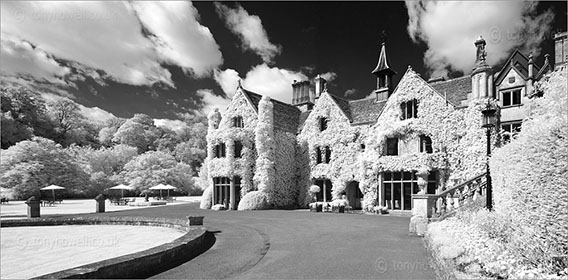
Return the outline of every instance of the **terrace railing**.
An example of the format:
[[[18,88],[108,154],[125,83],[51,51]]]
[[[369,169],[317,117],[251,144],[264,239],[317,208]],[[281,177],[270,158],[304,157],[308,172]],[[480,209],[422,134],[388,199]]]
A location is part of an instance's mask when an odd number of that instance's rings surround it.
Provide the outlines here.
[[[413,204],[412,216],[409,229],[411,233],[423,235],[427,223],[431,220],[440,220],[450,215],[463,206],[471,204],[480,197],[485,195],[486,187],[486,172],[438,194],[417,194],[412,196]]]

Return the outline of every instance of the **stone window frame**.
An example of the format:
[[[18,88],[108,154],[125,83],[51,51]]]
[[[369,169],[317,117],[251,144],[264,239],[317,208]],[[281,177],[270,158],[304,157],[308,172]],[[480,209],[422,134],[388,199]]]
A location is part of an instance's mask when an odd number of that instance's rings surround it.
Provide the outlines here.
[[[387,137],[385,140],[385,155],[388,156],[398,156],[399,154],[399,148],[398,146],[399,142],[399,138],[397,137]]]
[[[316,164],[325,163],[330,163],[331,159],[331,150],[329,146],[320,147],[318,146],[314,149],[316,149]]]
[[[222,158],[226,157],[226,147],[225,143],[220,143],[216,145],[215,146],[215,158]]]
[[[508,144],[511,140],[516,138],[518,134],[522,129],[522,121],[511,121],[507,122],[501,123],[501,127],[502,143],[504,144]]]
[[[226,206],[227,207],[230,201],[230,178],[228,177],[214,177],[213,180],[214,193],[213,194],[213,204],[222,204]]]
[[[326,117],[320,117],[318,122],[319,126],[320,133],[321,132],[322,132],[326,130],[328,126],[328,121]]]
[[[242,153],[243,147],[242,141],[238,141],[238,140],[234,142],[234,158],[240,158],[242,157]]]
[[[517,106],[521,106],[522,104],[522,87],[518,87],[514,88],[510,88],[505,90],[501,90],[500,93],[501,106],[504,108],[509,107]]]
[[[417,118],[418,108],[418,103],[417,99],[413,99],[405,102],[401,102],[400,106],[401,112],[401,120],[404,120],[413,118]]]
[[[237,116],[232,118],[233,123],[233,127],[240,128],[244,128],[244,124],[243,117],[241,116]]]
[[[425,153],[429,154],[433,153],[432,142],[432,141],[430,137],[426,135],[420,135],[419,138],[419,149],[420,153]]]

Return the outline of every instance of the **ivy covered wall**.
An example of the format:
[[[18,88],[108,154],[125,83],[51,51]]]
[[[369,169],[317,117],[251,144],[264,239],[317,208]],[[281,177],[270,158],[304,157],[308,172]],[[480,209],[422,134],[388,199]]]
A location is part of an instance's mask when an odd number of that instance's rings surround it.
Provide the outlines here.
[[[315,179],[329,179],[332,183],[332,199],[338,198],[350,181],[362,181],[362,171],[359,164],[359,160],[361,153],[362,135],[367,131],[367,126],[351,126],[348,118],[328,93],[324,92],[318,100],[312,111],[306,120],[302,129],[298,136],[298,178],[300,195],[298,201],[300,206],[305,207],[312,200],[307,192]],[[317,147],[323,150],[325,146],[331,149],[331,158],[329,163],[317,163]],[[320,118],[325,118],[327,122],[327,129],[320,131]]]
[[[207,138],[207,171],[209,188],[213,187],[213,177],[227,177],[232,178],[235,176],[241,176],[241,198],[253,189],[253,180],[256,151],[254,147],[254,130],[257,124],[257,114],[254,107],[249,102],[241,89],[238,89],[233,98],[223,117],[217,109],[213,111],[208,115],[209,122]],[[226,157],[215,158],[215,146],[222,143],[226,144]],[[240,158],[235,158],[234,153],[234,145],[235,141],[241,141],[243,147]],[[238,116],[243,117],[244,128],[233,127],[233,118]],[[212,199],[212,195],[208,197],[204,196],[201,199]],[[204,208],[212,205],[203,203]],[[208,193],[214,193],[210,190]]]

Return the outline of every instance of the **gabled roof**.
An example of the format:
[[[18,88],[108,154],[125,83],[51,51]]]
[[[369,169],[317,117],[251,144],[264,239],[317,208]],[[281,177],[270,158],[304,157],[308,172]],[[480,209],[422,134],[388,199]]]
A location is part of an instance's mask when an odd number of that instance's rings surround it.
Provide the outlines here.
[[[461,106],[462,102],[468,98],[468,94],[472,92],[472,85],[471,78],[468,74],[468,76],[464,76],[445,81],[434,82],[430,84],[441,96],[446,98],[449,103],[455,106]]]
[[[349,101],[334,95],[328,93],[329,95],[335,102],[349,120],[350,121],[352,120],[351,115],[351,110],[349,105]]]
[[[496,85],[500,84],[507,74],[511,68],[515,68],[521,77],[526,80],[528,79],[528,58],[521,53],[517,48],[511,55],[502,68],[499,73],[495,78],[495,83]],[[535,63],[534,65],[536,74],[540,69]]]
[[[351,114],[351,121],[353,125],[365,124],[374,123],[376,122],[385,105],[387,100],[377,102],[375,98],[367,98],[369,99],[353,100],[349,101],[350,110]]]
[[[370,73],[375,74],[385,71],[388,71],[394,73],[392,74],[396,74],[396,73],[390,66],[390,64],[387,56],[386,51],[385,43],[382,43],[379,57],[377,67],[376,65],[375,69]]]
[[[300,110],[296,107],[292,105],[279,101],[275,99],[271,98],[271,102],[273,103],[274,127],[276,129],[296,134],[298,125],[299,124]],[[262,95],[252,92],[241,87],[242,90],[245,95],[251,102],[257,113],[258,111],[258,105],[261,99],[262,99]]]
[[[297,130],[297,134],[300,133],[303,128],[304,124],[306,120],[309,116],[311,112],[311,110],[309,110],[307,111],[301,112],[299,118],[298,126]]]

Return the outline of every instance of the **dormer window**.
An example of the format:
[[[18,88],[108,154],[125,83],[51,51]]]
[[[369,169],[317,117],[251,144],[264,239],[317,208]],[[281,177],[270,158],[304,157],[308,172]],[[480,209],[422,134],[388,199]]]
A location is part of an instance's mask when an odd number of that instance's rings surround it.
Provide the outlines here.
[[[233,127],[242,128],[244,127],[243,118],[240,116],[236,116],[238,117],[233,117]]]
[[[416,118],[417,116],[418,103],[416,99],[411,100],[406,102],[402,102],[400,106],[401,106],[401,120],[403,120],[412,118]]]
[[[319,127],[320,131],[323,131],[327,129],[327,118],[323,117],[319,118]]]
[[[432,145],[432,141],[430,137],[429,136],[421,135],[420,136],[420,152],[423,153],[431,153],[433,152]]]
[[[517,90],[507,91],[503,91],[502,94],[502,106],[504,107],[517,105],[521,105],[521,89],[515,89]]]
[[[397,156],[398,154],[398,138],[387,138],[386,141],[386,155],[391,156]]]

